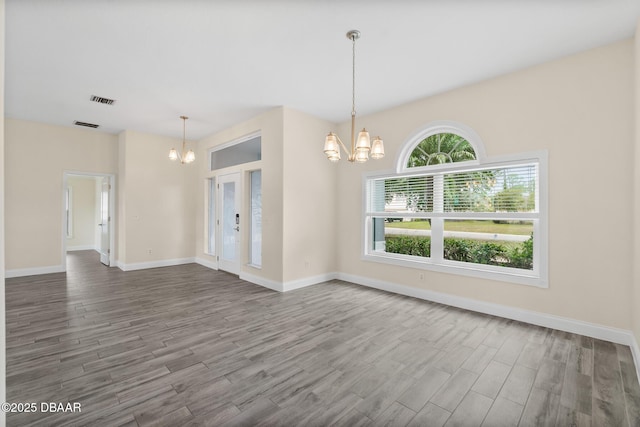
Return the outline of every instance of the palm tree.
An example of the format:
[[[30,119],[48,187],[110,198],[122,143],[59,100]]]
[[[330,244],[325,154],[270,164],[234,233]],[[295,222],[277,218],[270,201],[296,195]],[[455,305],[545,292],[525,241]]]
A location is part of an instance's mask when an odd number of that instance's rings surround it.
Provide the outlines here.
[[[460,135],[449,133],[440,133],[429,136],[416,145],[407,162],[407,167],[418,167],[475,160],[476,156],[475,151],[470,143]],[[418,178],[408,178],[413,179],[425,180],[426,194],[414,195],[413,204],[426,211],[433,211],[433,176],[426,176]],[[472,191],[460,192],[458,188],[453,188],[450,180],[445,180],[445,194],[456,192],[455,197],[448,197],[447,200],[461,202],[460,198],[469,198],[474,196]],[[467,180],[471,182],[484,182],[488,177],[480,176],[476,173]],[[443,208],[447,211],[456,210],[457,204],[449,203]],[[459,206],[467,206],[467,203],[460,203]]]
[[[460,135],[449,133],[439,133],[428,137],[423,140],[416,146],[411,154],[407,163],[407,167],[417,167],[448,163],[452,163],[472,160],[476,159],[475,151],[469,142]]]

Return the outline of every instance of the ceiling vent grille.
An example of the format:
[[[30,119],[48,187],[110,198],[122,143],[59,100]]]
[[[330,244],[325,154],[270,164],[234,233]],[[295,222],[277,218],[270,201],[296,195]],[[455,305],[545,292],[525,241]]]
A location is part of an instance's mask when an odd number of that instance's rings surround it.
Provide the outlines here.
[[[80,126],[92,128],[98,128],[99,126],[100,125],[85,122],[77,121],[74,122],[75,125]]]
[[[96,96],[97,95],[92,95],[90,99],[91,101],[104,104],[111,105],[115,103],[115,101],[116,100],[107,98]]]

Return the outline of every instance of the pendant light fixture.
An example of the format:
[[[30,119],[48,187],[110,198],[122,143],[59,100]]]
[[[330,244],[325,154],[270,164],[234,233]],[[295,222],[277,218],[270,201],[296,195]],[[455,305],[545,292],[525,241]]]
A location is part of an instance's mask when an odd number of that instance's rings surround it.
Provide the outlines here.
[[[355,41],[360,38],[360,32],[357,30],[351,30],[346,35],[348,39],[352,40],[352,100],[351,123],[351,150],[349,151],[344,144],[336,134],[330,131],[325,140],[324,151],[330,161],[335,162],[339,161],[341,157],[340,152],[341,147],[348,155],[348,162],[366,162],[370,157],[373,159],[379,159],[384,157],[384,147],[382,139],[378,136],[374,137],[372,142],[368,133],[365,128],[360,131],[356,141],[355,134],[355,118],[356,114],[355,107]]]
[[[191,150],[185,152],[186,148],[186,120],[189,118],[186,116],[179,116],[183,121],[183,134],[182,149],[180,153],[174,148],[171,149],[169,153],[169,159],[173,161],[178,160],[183,164],[192,163],[195,159],[195,153]]]

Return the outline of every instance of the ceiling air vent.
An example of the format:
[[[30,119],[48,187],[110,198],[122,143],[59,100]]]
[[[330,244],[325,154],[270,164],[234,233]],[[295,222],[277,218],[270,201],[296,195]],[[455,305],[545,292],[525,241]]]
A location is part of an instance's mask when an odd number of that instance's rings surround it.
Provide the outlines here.
[[[74,124],[78,126],[80,126],[92,128],[97,128],[100,126],[96,124],[95,124],[78,121],[75,121]]]
[[[111,105],[115,103],[115,100],[113,99],[106,98],[93,95],[92,95],[90,99],[91,101],[104,104]]]

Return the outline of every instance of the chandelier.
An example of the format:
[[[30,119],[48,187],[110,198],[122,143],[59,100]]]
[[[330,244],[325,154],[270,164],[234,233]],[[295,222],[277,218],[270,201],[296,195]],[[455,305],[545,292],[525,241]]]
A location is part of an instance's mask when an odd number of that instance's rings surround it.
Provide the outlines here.
[[[330,161],[335,162],[339,161],[341,157],[340,152],[340,146],[347,153],[349,162],[365,162],[369,159],[369,155],[373,159],[379,159],[384,157],[384,147],[382,139],[378,136],[374,137],[372,143],[368,132],[364,128],[360,131],[356,141],[355,134],[355,118],[356,114],[355,107],[355,41],[360,38],[360,32],[357,30],[351,30],[346,35],[348,39],[352,40],[352,100],[351,123],[351,151],[347,150],[346,146],[335,133],[331,132],[326,136],[324,147],[324,151]]]
[[[187,116],[179,116],[183,121],[183,134],[182,149],[180,153],[174,148],[171,149],[169,153],[169,159],[174,161],[179,159],[181,163],[184,164],[192,163],[195,159],[195,153],[191,150],[185,152],[186,148],[186,140],[185,136],[186,132],[185,132]]]

